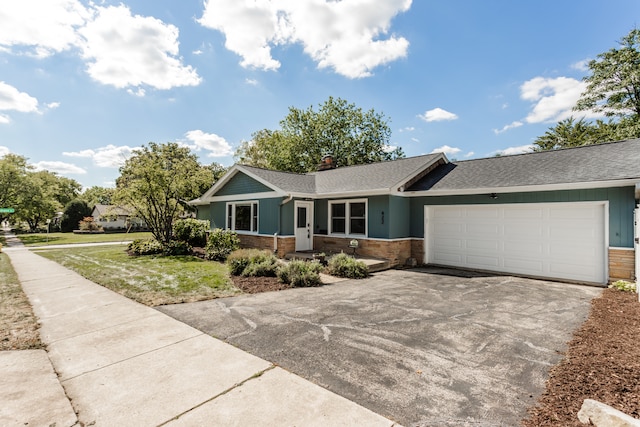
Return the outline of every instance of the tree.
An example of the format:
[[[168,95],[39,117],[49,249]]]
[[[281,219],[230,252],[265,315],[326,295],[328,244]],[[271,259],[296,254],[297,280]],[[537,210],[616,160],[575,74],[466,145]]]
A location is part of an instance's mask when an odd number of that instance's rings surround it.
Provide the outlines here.
[[[10,153],[3,156],[0,160],[0,207],[5,208],[16,208],[18,199],[18,196],[21,192],[26,180],[27,174],[31,169],[28,165],[25,157]],[[9,217],[7,214],[0,214],[0,223]]]
[[[115,191],[115,188],[109,188],[97,186],[93,186],[84,190],[84,192],[78,197],[85,202],[90,208],[97,204],[110,205],[112,204],[111,200]]]
[[[204,188],[209,188],[212,184],[212,170],[199,164],[195,155],[190,153],[188,147],[182,147],[175,143],[158,144],[151,142],[148,146],[144,146],[128,159],[120,169],[120,176],[116,182],[115,202],[134,209],[136,215],[144,220],[155,238],[166,247],[171,243],[173,223],[185,210],[186,202],[201,195]]]
[[[587,122],[582,118],[576,122],[573,117],[557,122],[555,126],[546,131],[544,135],[536,139],[534,143],[534,151],[542,151],[579,146],[593,143],[596,132],[594,126]]]
[[[30,172],[26,176],[16,202],[16,218],[27,223],[31,231],[37,231],[39,226],[47,219],[54,218],[56,214],[62,207],[56,196],[58,189],[55,183],[55,175],[47,171],[41,171],[37,172]]]
[[[613,48],[606,52],[597,55],[597,59],[593,60],[588,63],[591,74],[583,79],[587,84],[587,88],[579,100],[575,108],[580,111],[591,110],[602,112],[609,117],[633,117],[637,121],[640,116],[640,29],[632,29],[619,43],[621,47],[617,49]]]
[[[61,223],[61,232],[70,232],[79,227],[79,223],[86,217],[91,216],[91,209],[85,201],[80,199],[75,199],[67,204],[65,208]]]
[[[240,163],[277,170],[301,173],[314,171],[324,155],[332,154],[337,164],[344,166],[372,163],[404,157],[403,149],[390,146],[389,142],[391,131],[384,115],[376,112],[372,109],[366,112],[342,99],[331,97],[315,111],[312,106],[305,110],[289,107],[289,113],[280,123],[281,130],[263,129],[252,134],[252,140],[243,142],[236,152],[235,157]]]

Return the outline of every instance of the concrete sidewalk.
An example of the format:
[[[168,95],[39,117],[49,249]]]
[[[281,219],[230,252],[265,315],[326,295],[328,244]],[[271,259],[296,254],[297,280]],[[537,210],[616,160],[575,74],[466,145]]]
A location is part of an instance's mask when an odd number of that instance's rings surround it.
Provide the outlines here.
[[[7,252],[41,325],[41,338],[47,346],[49,358],[80,422],[84,425],[188,426],[207,425],[242,426],[248,425],[349,426],[353,425],[394,426],[393,422],[274,365],[222,342],[148,307],[141,305],[98,285],[55,263],[21,248],[13,248]],[[59,427],[75,424],[76,420],[54,419],[49,421]],[[3,384],[0,388],[19,387],[18,380],[14,375],[14,384]],[[0,364],[0,377],[5,378],[4,365]]]

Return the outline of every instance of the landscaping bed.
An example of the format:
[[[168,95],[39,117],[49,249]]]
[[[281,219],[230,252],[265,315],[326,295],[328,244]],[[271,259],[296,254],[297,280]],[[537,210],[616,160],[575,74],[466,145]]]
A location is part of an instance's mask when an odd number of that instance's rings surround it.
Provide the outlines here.
[[[585,398],[593,399],[611,406],[635,418],[640,418],[640,305],[637,294],[613,289],[606,289],[600,297],[593,300],[589,318],[574,335],[568,346],[564,359],[551,370],[546,389],[536,405],[528,410],[529,418],[522,422],[523,427],[546,426],[585,426],[579,422],[577,415]]]
[[[253,277],[231,276],[234,286],[236,287],[245,293],[251,294],[274,291],[278,291],[291,288],[291,286],[282,282],[276,277]]]

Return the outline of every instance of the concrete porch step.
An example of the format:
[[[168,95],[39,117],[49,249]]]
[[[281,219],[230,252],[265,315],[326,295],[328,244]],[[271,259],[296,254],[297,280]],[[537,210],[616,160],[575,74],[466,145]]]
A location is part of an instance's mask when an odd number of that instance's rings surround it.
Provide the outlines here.
[[[390,269],[390,265],[389,261],[383,259],[379,259],[368,257],[362,257],[356,254],[355,258],[360,261],[362,261],[366,264],[369,269],[369,272],[372,273]],[[297,252],[287,253],[284,258],[287,260],[314,260],[314,255],[317,256],[319,252],[305,251],[303,252]],[[327,255],[326,257],[327,259],[332,255]]]

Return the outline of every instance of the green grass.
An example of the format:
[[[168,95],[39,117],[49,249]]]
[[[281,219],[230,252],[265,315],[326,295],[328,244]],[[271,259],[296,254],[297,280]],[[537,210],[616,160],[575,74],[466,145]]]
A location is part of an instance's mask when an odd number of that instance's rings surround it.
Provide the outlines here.
[[[0,351],[11,350],[40,349],[44,347],[40,339],[38,328],[38,323],[33,313],[31,305],[23,291],[17,276],[6,254],[0,252]]]
[[[226,265],[216,262],[206,261],[190,256],[175,256],[171,257],[155,256],[146,256],[132,257],[127,254],[124,246],[97,246],[93,247],[41,250],[36,253],[75,271],[88,279],[148,306],[198,301],[233,295],[240,292],[232,283]]]
[[[64,244],[89,243],[115,242],[130,241],[136,239],[147,239],[152,237],[151,232],[133,232],[129,233],[116,233],[94,234],[55,233],[49,233],[48,237],[46,233],[22,234],[17,234],[17,237],[27,246],[42,246]]]

